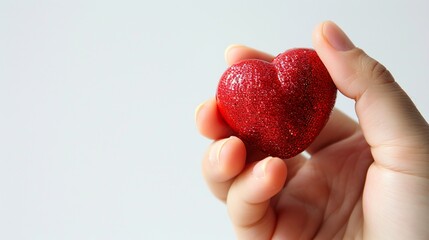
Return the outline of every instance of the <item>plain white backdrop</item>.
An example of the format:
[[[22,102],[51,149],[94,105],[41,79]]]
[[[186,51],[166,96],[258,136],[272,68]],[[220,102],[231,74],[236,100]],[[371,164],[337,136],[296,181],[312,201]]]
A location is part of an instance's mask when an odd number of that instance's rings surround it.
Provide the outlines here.
[[[200,173],[200,163],[202,155],[210,141],[199,136],[194,125],[194,108],[202,101],[214,95],[218,79],[226,67],[223,56],[224,49],[231,43],[241,43],[275,54],[294,47],[311,47],[311,32],[319,22],[329,19],[339,24],[357,45],[384,64],[408,93],[426,118],[429,119],[428,83],[429,49],[428,16],[429,2],[424,0],[400,1],[345,1],[337,0],[315,1],[191,1],[151,1],[125,0],[121,1],[81,0],[66,1],[44,0],[0,0],[0,239],[235,239],[224,206],[212,197],[206,188]],[[340,96],[336,106],[354,117],[353,102]]]

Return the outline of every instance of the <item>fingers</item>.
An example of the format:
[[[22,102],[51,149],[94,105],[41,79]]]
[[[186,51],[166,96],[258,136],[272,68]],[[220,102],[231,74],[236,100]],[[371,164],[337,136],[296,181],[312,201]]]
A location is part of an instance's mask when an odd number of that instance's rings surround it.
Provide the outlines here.
[[[338,26],[331,22],[325,22],[317,27],[313,35],[313,42],[315,49],[327,68],[339,90],[346,96],[356,101],[356,110],[362,130],[366,139],[370,145],[375,159],[382,166],[400,171],[410,172],[414,174],[428,174],[426,170],[427,161],[418,160],[414,161],[402,161],[406,159],[420,159],[415,157],[429,154],[427,147],[429,143],[429,128],[427,123],[420,114],[410,99],[394,80],[391,74],[380,64],[355,46]]]
[[[220,140],[213,143],[209,148],[203,160],[202,167],[203,175],[210,189],[215,196],[222,201],[225,201],[230,187],[235,177],[243,170],[246,160],[246,150],[242,141],[234,136],[229,138]]]
[[[273,210],[270,206],[270,201],[272,197],[281,191],[285,183],[287,172],[286,165],[282,159],[269,157],[260,161],[252,163],[245,167],[246,159],[246,150],[242,141],[235,137],[231,137],[214,142],[210,147],[203,160],[203,175],[210,189],[216,197],[223,201],[226,201],[229,213],[239,239],[269,239],[274,230],[275,224],[275,216]]]
[[[287,171],[285,162],[278,158],[268,157],[261,161],[250,164],[235,180],[230,189],[227,199],[227,203],[228,211],[236,232],[239,239],[270,239],[274,231],[276,217],[270,204],[271,198],[281,191],[286,180]]]

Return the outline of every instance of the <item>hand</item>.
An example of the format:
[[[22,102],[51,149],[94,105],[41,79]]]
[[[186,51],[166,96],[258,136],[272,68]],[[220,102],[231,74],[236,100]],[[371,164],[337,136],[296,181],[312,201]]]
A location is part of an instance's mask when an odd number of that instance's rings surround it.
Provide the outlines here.
[[[325,128],[307,150],[310,159],[303,155],[284,160],[266,156],[252,149],[248,149],[238,137],[230,137],[232,133],[219,114],[214,99],[209,100],[196,109],[196,122],[201,134],[214,140],[203,159],[203,174],[211,190],[216,197],[225,202],[238,239],[429,239],[429,148],[429,126],[408,97],[385,68],[353,45],[346,35],[332,22],[324,22],[315,29],[313,39],[315,49],[327,68],[340,92],[356,101],[356,111],[359,121],[359,125],[338,110],[334,110]],[[231,65],[243,59],[256,58],[271,61],[273,56],[242,46],[232,46],[226,52],[226,60]]]

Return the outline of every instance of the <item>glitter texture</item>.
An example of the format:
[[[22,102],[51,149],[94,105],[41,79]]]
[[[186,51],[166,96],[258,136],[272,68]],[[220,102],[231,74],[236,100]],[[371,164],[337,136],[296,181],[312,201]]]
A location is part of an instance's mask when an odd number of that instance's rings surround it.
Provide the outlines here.
[[[301,48],[289,50],[277,56],[271,63],[256,59],[244,60],[228,68],[222,76],[219,83],[216,96],[218,109],[224,119],[238,137],[250,145],[257,148],[271,156],[283,158],[290,158],[305,150],[315,139],[326,123],[335,103],[337,90],[327,70],[314,50]]]

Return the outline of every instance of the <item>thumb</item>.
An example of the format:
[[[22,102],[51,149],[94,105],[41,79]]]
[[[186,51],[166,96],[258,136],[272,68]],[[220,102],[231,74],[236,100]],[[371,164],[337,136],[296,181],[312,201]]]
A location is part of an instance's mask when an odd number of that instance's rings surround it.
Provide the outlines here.
[[[319,56],[327,68],[340,92],[356,101],[356,111],[363,134],[371,149],[375,162],[384,167],[395,171],[399,171],[421,176],[429,177],[428,169],[429,165],[427,160],[429,155],[429,126],[405,92],[401,89],[387,69],[360,49],[356,47],[339,27],[330,21],[320,24],[313,33],[313,44]]]

